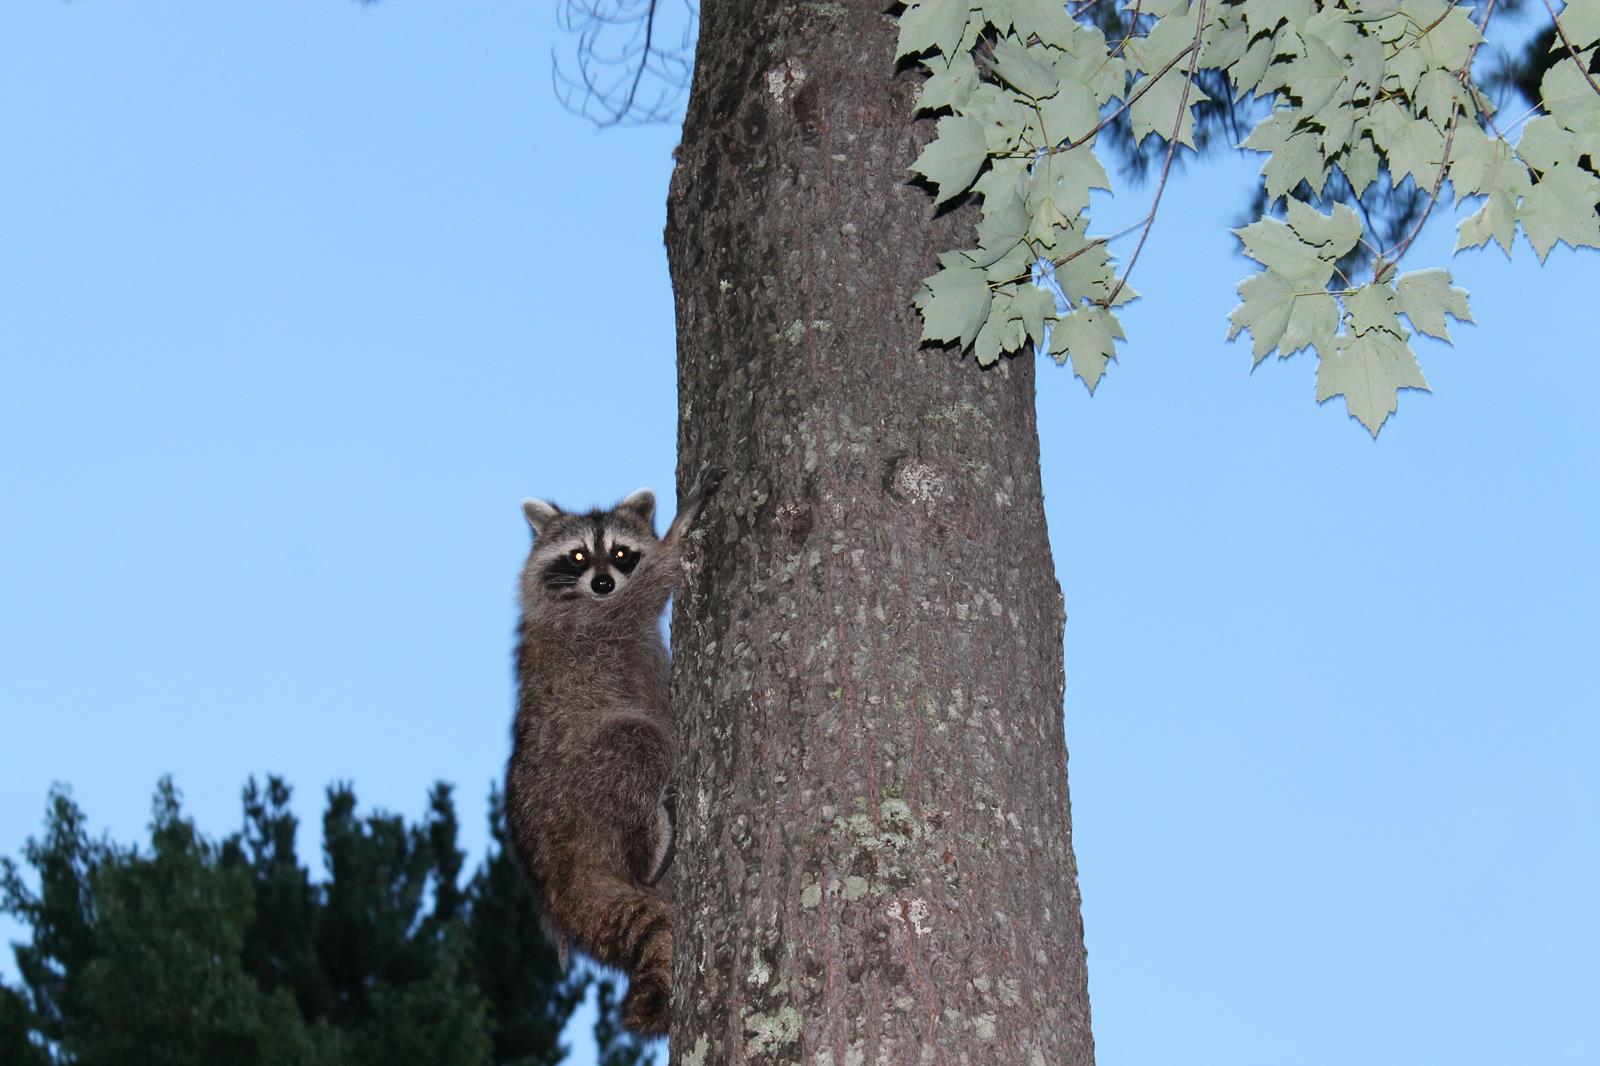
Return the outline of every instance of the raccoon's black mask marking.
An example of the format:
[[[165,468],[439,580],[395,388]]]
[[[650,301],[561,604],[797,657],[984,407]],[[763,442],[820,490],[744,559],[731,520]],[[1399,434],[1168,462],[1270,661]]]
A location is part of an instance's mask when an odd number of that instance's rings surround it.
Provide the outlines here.
[[[547,566],[542,576],[543,583],[547,588],[558,589],[575,587],[582,576],[589,568],[589,563],[576,563],[568,556],[563,556]]]

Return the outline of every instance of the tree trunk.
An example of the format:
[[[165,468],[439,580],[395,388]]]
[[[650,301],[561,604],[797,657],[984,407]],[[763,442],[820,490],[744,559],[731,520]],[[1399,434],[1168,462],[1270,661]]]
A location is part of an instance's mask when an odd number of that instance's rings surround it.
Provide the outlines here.
[[[894,65],[895,26],[884,1],[705,0],[690,106],[670,195],[667,237],[678,319],[680,485],[708,460],[730,471],[708,514],[673,621],[673,689],[681,750],[675,892],[673,1063],[691,1066],[751,1063],[1091,1066],[1093,1050],[1062,732],[1062,609],[1042,509],[1031,359],[1005,360],[987,372],[945,350],[920,350],[912,296],[941,248],[958,246],[973,219],[960,209],[933,220],[932,197],[908,183],[908,165],[932,134],[931,122],[910,120],[918,76]]]

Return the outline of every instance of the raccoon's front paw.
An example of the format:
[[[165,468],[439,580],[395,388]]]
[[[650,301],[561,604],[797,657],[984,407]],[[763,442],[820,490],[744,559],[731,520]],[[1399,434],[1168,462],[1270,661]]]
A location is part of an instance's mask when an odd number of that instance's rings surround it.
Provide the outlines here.
[[[699,472],[693,491],[698,496],[703,500],[707,499],[715,493],[726,475],[726,468],[713,464],[708,464]]]

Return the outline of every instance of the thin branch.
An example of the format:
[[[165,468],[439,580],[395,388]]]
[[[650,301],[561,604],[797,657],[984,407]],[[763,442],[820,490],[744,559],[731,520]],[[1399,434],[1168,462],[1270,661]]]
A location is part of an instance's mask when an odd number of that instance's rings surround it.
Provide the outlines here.
[[[1543,107],[1539,104],[1534,104],[1505,127],[1504,131],[1496,130],[1497,135],[1504,140],[1523,122],[1541,111]]]
[[[1142,0],[1135,0],[1135,5],[1125,33],[1117,45],[1109,54],[1114,58],[1121,54],[1136,30],[1141,12]]]
[[[1566,35],[1555,12],[1550,0],[1543,0],[1544,5],[1552,18],[1556,31],[1572,60],[1584,76],[1591,89],[1600,95],[1600,87],[1589,73],[1586,66],[1580,59],[1579,54]]]
[[[625,99],[620,110],[624,114],[632,110],[639,86],[645,72],[654,34],[657,5],[658,0],[648,0],[648,7],[645,17],[645,29],[642,50],[642,58],[639,63]]]
[[[1402,240],[1385,254],[1375,256],[1373,268],[1373,282],[1378,281],[1386,269],[1392,269],[1417,238],[1439,196],[1448,169],[1453,137],[1461,110],[1457,104],[1453,108],[1445,139],[1439,173],[1433,185],[1425,205],[1415,224]]]
[[[1069,151],[1084,144],[1113,122],[1130,107],[1163,76],[1167,73],[1183,58],[1191,53],[1198,54],[1197,43],[1185,47],[1155,74],[1139,84],[1137,90],[1129,94],[1125,101],[1100,121],[1097,125],[1080,137],[1049,149],[1052,154]],[[1191,62],[1191,71],[1195,68]]]
[[[1375,256],[1373,270],[1374,283],[1378,281],[1386,268],[1393,268],[1414,243],[1437,201],[1448,170],[1453,138],[1462,110],[1459,101],[1453,101],[1439,171],[1420,216],[1405,237],[1387,253]],[[1462,66],[1456,72],[1456,79],[1466,86],[1477,48],[1486,36],[1497,0],[1489,0],[1479,29],[1480,37],[1470,48]]]
[[[1188,113],[1188,102],[1196,71],[1205,21],[1207,0],[1198,0],[1196,20],[1197,24],[1194,39],[1189,47],[1190,61],[1174,126],[1168,141],[1168,147],[1159,182],[1150,211],[1144,222],[1144,229],[1123,273],[1104,302],[1104,306],[1111,307],[1126,283],[1136,263],[1151,229],[1168,180],[1184,118]]]

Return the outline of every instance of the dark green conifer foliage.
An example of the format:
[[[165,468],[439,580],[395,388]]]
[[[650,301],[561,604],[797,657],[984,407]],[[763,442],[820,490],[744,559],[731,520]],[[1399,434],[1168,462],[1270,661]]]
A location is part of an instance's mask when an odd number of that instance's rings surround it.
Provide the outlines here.
[[[48,1066],[49,1058],[42,1048],[31,1041],[30,1034],[38,1028],[26,998],[17,990],[0,982],[0,1062],[12,1066]]]
[[[596,981],[598,1012],[594,1028],[594,1035],[599,1066],[649,1066],[655,1061],[646,1044],[618,1024],[618,1006],[621,998],[615,984],[611,979],[602,977]]]
[[[315,881],[298,857],[290,787],[272,776],[263,787],[252,779],[243,791],[244,828],[219,842],[208,841],[182,813],[177,791],[164,779],[157,790],[148,847],[122,847],[90,838],[85,817],[64,788],[52,790],[44,836],[25,845],[22,864],[0,859],[0,907],[28,927],[29,941],[14,946],[22,988],[0,985],[0,1063],[19,1066],[234,1063],[273,1066],[512,1066],[554,1066],[566,1057],[558,1037],[592,980],[580,967],[564,975],[555,950],[542,934],[535,899],[505,838],[501,796],[490,794],[492,850],[466,883],[450,786],[435,785],[419,825],[385,813],[361,814],[348,784],[329,789],[324,820],[324,877]],[[605,1066],[649,1066],[647,1050],[615,1028],[615,997],[606,986],[597,1033]]]
[[[27,888],[14,862],[8,857],[0,860],[0,898],[6,911],[32,929],[31,942],[15,946],[15,960],[31,1001],[31,1017],[42,1040],[62,1042],[74,1019],[80,1015],[81,979],[96,950],[91,907],[90,877],[107,847],[89,840],[84,817],[65,788],[57,787],[50,792],[44,840],[30,839],[24,849],[24,860],[34,869],[39,886],[36,894]]]
[[[311,1061],[312,1050],[291,998],[264,995],[241,965],[245,931],[254,916],[253,891],[245,870],[220,864],[220,848],[201,839],[191,822],[182,816],[176,791],[165,778],[158,788],[153,811],[150,852],[107,850],[91,876],[94,952],[81,976],[79,1012],[63,1042],[75,1062],[109,1066],[208,1066],[220,1062],[290,1063]]]
[[[270,776],[263,791],[252,777],[243,793],[245,827],[235,847],[244,849],[235,859],[247,868],[254,888],[256,914],[244,941],[244,966],[268,995],[283,987],[293,995],[303,1016],[315,1020],[330,1016],[334,993],[316,952],[316,936],[321,896],[296,852],[297,820],[288,807],[292,789],[279,777]]]

